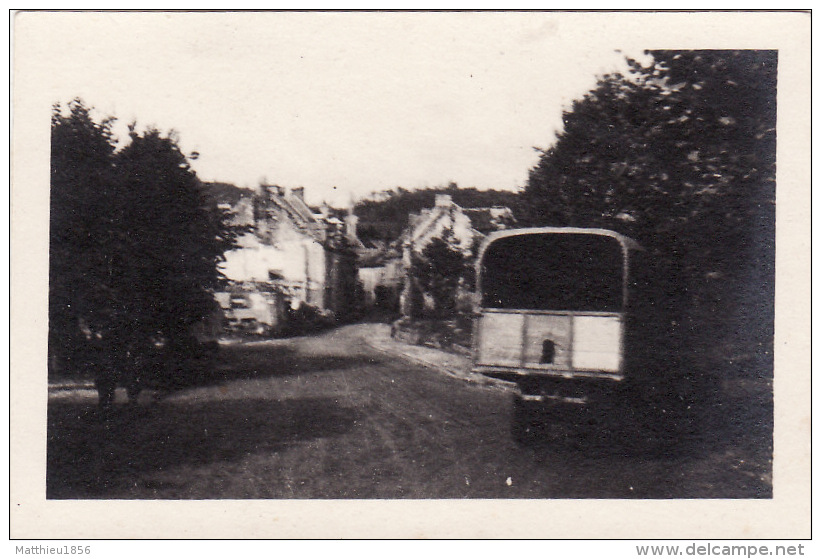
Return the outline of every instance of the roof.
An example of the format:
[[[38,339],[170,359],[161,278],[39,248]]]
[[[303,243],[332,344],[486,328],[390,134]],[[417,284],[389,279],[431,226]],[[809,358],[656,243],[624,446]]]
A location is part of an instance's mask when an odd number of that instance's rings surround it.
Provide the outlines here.
[[[471,226],[480,233],[485,234],[514,225],[516,222],[511,210],[506,207],[487,207],[483,208],[465,208],[462,210],[469,218],[471,222]]]
[[[324,242],[326,239],[324,224],[316,219],[313,212],[307,205],[301,197],[292,193],[286,193],[284,188],[272,185],[263,185],[261,199],[262,203],[267,205],[271,204],[283,210],[297,227],[318,242]]]
[[[357,262],[359,268],[371,268],[384,266],[389,261],[401,258],[399,252],[391,248],[378,248],[374,249],[365,249],[357,251],[358,258]]]
[[[447,200],[437,199],[437,204],[432,208],[424,208],[417,214],[409,215],[408,227],[399,239],[404,241],[424,236],[425,232],[435,224],[440,216],[447,214],[452,215],[453,212],[459,212],[467,217],[474,232],[483,236],[489,233],[515,225],[516,221],[510,208],[501,206],[472,208],[464,208],[453,202],[447,196]]]
[[[504,230],[495,232],[487,236],[479,250],[479,257],[476,262],[481,262],[485,251],[494,242],[500,239],[514,236],[553,233],[558,234],[587,234],[612,237],[616,239],[626,250],[644,250],[636,241],[617,232],[611,230],[595,228],[561,227],[540,227],[538,228],[524,228]]]

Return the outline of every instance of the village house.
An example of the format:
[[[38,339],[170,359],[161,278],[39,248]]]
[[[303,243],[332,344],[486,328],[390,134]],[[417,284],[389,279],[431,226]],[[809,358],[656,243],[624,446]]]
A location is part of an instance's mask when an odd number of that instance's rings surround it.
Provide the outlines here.
[[[399,298],[404,285],[405,276],[401,252],[393,247],[381,243],[377,246],[368,248],[362,248],[358,250],[358,278],[363,291],[364,303],[366,307],[394,313],[399,311]]]
[[[240,329],[275,332],[282,328],[287,308],[296,309],[303,303],[336,318],[346,318],[355,311],[356,271],[356,254],[345,221],[332,216],[324,208],[316,213],[306,204],[302,187],[288,190],[278,186],[262,185],[258,192],[241,197],[230,209],[230,225],[248,228],[238,239],[238,247],[226,253],[220,270],[229,281],[230,290],[217,296],[230,325]]]
[[[400,240],[402,249],[403,288],[400,300],[402,316],[410,316],[411,290],[416,289],[411,272],[412,254],[420,255],[435,238],[447,238],[451,247],[461,251],[468,259],[475,259],[475,252],[482,239],[488,234],[494,231],[509,228],[515,225],[515,219],[509,207],[463,208],[454,202],[449,194],[436,194],[434,207],[409,216],[409,223]]]

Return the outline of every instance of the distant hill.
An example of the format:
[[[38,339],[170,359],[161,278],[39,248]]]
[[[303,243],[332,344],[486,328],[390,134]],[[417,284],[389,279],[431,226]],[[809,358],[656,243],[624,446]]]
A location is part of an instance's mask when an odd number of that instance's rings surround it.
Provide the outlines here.
[[[397,240],[408,223],[408,214],[420,212],[423,208],[433,208],[436,194],[449,194],[453,201],[464,208],[471,208],[501,206],[509,207],[517,217],[519,213],[519,196],[518,192],[495,190],[478,190],[474,188],[461,188],[451,185],[447,187],[431,188],[411,191],[400,187],[394,190],[381,192],[357,203],[354,208],[354,212],[359,218],[357,230],[358,236],[366,245],[378,241],[389,243]]]
[[[206,195],[217,204],[222,203],[227,203],[234,207],[240,198],[250,196],[254,194],[254,190],[239,187],[230,183],[218,182],[202,182],[203,188]]]

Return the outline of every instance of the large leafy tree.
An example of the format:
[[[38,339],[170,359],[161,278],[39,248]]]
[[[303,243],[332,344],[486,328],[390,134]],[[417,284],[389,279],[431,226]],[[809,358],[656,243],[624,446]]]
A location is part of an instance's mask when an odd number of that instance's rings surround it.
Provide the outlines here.
[[[777,55],[776,51],[649,51],[650,64],[629,60],[630,73],[603,76],[595,88],[564,113],[564,127],[551,148],[542,150],[539,164],[531,170],[525,193],[530,210],[529,224],[541,224],[608,227],[635,237],[646,247],[653,270],[656,301],[672,314],[667,318],[692,339],[731,334],[728,324],[745,324],[745,330],[762,345],[772,335],[774,268],[775,134]]]
[[[69,104],[66,114],[56,105],[52,113],[51,132],[50,269],[49,326],[50,364],[52,368],[82,367],[82,322],[101,322],[109,314],[117,297],[112,265],[112,256],[118,253],[119,225],[111,212],[112,202],[119,197],[119,185],[113,163],[114,145],[110,120],[96,122],[88,109],[78,99]]]
[[[173,340],[179,337],[188,327],[214,311],[211,292],[219,280],[218,266],[223,254],[231,245],[231,236],[222,223],[220,214],[208,205],[199,181],[173,135],[165,136],[153,128],[139,135],[132,127],[129,144],[115,155],[115,164],[124,188],[117,209],[123,236],[124,257],[119,268],[119,280],[131,288],[128,302],[141,327],[149,332],[161,331]]]
[[[140,134],[132,124],[127,144],[119,151],[111,131],[111,119],[96,122],[91,111],[76,99],[65,110],[55,105],[52,119],[50,322],[51,355],[63,365],[79,369],[92,365],[88,352],[77,351],[94,333],[105,329],[110,335],[97,351],[112,368],[122,367],[124,356],[137,357],[151,335],[163,334],[173,345],[188,335],[188,327],[214,312],[211,291],[219,279],[218,265],[224,251],[233,244],[233,237],[216,206],[204,197],[199,179],[189,165],[173,134],[165,135],[151,128]]]

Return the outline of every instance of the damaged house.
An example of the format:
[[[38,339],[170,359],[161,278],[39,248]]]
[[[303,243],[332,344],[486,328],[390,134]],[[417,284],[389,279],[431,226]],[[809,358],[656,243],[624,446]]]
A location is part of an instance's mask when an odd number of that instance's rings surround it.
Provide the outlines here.
[[[262,185],[256,193],[250,192],[230,206],[231,225],[247,229],[238,240],[238,247],[226,253],[221,268],[229,283],[229,290],[217,295],[230,327],[260,333],[275,333],[284,329],[287,310],[307,305],[326,315],[344,320],[356,311],[356,270],[355,235],[350,235],[350,219],[340,219],[331,215],[326,207],[315,212],[304,202],[304,188],[287,189],[278,186]]]

